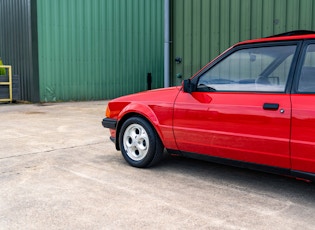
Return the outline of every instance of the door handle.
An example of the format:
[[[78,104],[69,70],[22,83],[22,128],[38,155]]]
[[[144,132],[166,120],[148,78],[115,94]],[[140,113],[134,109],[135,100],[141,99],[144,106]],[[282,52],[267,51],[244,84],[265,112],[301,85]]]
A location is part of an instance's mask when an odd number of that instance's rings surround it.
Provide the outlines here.
[[[279,104],[277,103],[264,103],[263,108],[265,110],[278,110],[279,106]]]

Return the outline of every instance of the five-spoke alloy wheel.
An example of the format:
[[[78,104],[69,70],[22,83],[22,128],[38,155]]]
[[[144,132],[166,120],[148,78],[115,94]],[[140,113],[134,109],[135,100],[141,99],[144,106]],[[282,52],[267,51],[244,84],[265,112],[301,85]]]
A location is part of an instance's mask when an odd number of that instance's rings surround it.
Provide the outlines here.
[[[123,155],[126,161],[132,166],[141,168],[151,166],[157,163],[161,160],[163,153],[163,146],[161,141],[155,130],[152,128],[151,124],[144,119],[140,117],[131,117],[124,122],[121,128],[119,139],[120,148]]]

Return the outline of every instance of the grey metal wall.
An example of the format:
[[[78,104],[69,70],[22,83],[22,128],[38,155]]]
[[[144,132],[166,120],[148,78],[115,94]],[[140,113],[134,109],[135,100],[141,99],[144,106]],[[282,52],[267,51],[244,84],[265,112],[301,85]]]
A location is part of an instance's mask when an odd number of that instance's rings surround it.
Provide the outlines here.
[[[35,102],[39,101],[38,63],[37,44],[37,33],[36,18],[37,14],[36,9],[36,0],[0,0],[0,57],[2,57],[3,63],[7,65],[12,65],[12,70],[14,75],[18,75],[20,79],[21,93],[21,99]]]

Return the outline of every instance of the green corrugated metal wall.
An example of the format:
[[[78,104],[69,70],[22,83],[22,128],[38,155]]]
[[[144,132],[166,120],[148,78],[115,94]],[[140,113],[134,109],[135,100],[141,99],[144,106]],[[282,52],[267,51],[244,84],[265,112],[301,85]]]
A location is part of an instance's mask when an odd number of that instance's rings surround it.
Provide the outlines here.
[[[41,101],[68,100],[86,100],[107,99],[130,93],[141,91],[147,89],[146,78],[148,72],[152,72],[152,88],[163,87],[163,0],[52,0],[37,0],[38,20],[40,95]]]
[[[315,30],[315,0],[174,0],[172,6],[173,16],[172,21],[173,45],[171,61],[172,59],[172,83],[176,85],[180,84],[181,80],[191,77],[197,71],[208,62],[230,46],[236,42],[248,39],[268,36],[288,31],[301,29],[308,30]],[[175,57],[182,57],[182,64],[175,63]],[[179,73],[183,76],[180,80],[175,76]]]

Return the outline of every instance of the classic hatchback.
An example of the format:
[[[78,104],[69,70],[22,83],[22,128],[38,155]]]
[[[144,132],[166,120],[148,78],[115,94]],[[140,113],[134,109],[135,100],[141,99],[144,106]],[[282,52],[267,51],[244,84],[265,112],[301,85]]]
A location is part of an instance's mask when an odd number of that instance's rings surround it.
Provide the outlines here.
[[[241,42],[233,46],[208,64],[189,79],[183,81],[182,86],[147,91],[131,95],[120,97],[109,102],[106,111],[106,116],[102,122],[103,126],[110,129],[110,138],[115,144],[117,150],[121,150],[123,156],[130,165],[137,167],[149,167],[159,162],[165,149],[169,152],[200,159],[209,160],[214,162],[287,175],[310,180],[315,180],[315,33],[306,31],[295,31],[275,36]]]

